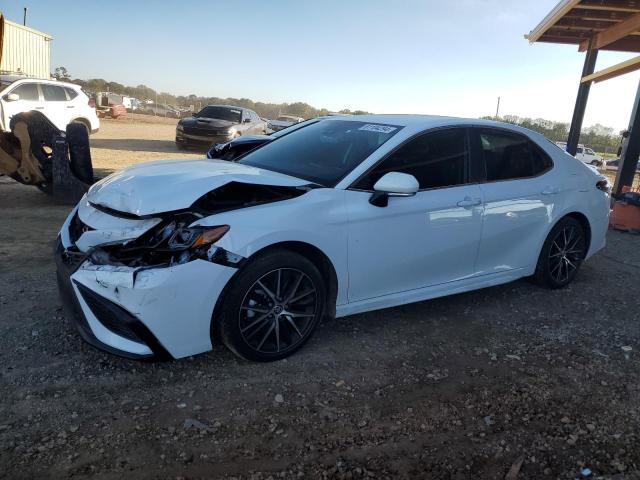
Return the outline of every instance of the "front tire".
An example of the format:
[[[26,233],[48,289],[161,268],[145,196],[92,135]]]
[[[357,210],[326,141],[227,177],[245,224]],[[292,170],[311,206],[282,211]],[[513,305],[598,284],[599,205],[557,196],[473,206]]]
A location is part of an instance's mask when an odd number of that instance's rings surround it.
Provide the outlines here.
[[[571,217],[565,217],[556,224],[549,234],[542,248],[538,261],[535,274],[536,284],[552,289],[562,288],[573,281],[586,255],[586,233],[580,222]]]
[[[326,285],[318,268],[308,259],[294,252],[286,250],[279,250],[261,256],[244,267],[233,281],[225,296],[218,328],[222,340],[228,348],[239,356],[248,360],[263,362],[278,360],[293,354],[309,340],[324,313],[326,304]]]

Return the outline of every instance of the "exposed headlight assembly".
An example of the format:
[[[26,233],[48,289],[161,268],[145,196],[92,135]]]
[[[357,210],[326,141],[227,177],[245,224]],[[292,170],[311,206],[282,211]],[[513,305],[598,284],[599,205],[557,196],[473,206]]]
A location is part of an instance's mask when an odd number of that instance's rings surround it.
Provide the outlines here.
[[[188,214],[183,214],[159,224],[156,228],[133,241],[118,245],[108,245],[96,250],[91,256],[94,263],[100,264],[105,263],[135,267],[168,266],[185,263],[197,259],[210,259],[211,255],[209,251],[212,244],[224,236],[231,228],[227,225],[208,227],[199,226],[188,227],[195,220],[193,216]]]
[[[172,250],[180,250],[198,248],[209,245],[218,240],[231,228],[227,225],[211,227],[180,228],[175,230],[167,242],[167,246]]]

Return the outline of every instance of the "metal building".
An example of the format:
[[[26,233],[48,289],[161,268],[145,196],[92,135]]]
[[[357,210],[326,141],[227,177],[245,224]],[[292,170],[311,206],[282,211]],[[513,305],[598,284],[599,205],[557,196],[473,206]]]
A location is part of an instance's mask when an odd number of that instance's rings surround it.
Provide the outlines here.
[[[50,52],[52,37],[47,34],[4,19],[4,26],[1,44],[2,50],[0,65],[0,71],[7,72],[21,72],[29,76],[41,78],[49,78],[51,73],[51,65]]]

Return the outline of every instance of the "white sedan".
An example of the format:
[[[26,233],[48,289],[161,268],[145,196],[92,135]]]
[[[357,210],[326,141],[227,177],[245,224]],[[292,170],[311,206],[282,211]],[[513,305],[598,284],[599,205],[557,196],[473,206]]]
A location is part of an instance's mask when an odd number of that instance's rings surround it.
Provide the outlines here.
[[[84,339],[101,349],[132,358],[178,358],[209,351],[219,340],[243,358],[258,361],[276,360],[294,353],[309,339],[322,317],[344,316],[501,284],[529,275],[548,288],[562,288],[574,279],[582,262],[604,247],[609,215],[609,194],[606,180],[535,132],[518,127],[487,121],[426,116],[372,115],[330,118],[310,123],[245,155],[236,163],[212,160],[154,162],[130,167],[95,184],[69,215],[60,232],[56,256],[61,293]]]

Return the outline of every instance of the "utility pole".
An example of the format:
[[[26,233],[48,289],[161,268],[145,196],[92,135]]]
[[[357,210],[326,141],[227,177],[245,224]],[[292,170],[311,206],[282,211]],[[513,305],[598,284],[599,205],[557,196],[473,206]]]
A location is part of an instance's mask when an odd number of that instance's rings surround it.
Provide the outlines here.
[[[497,100],[496,115],[495,114],[496,120],[497,120],[499,116],[500,101],[501,97],[499,96]]]
[[[28,7],[24,7],[23,20],[23,26],[26,26],[27,15],[28,11]]]

